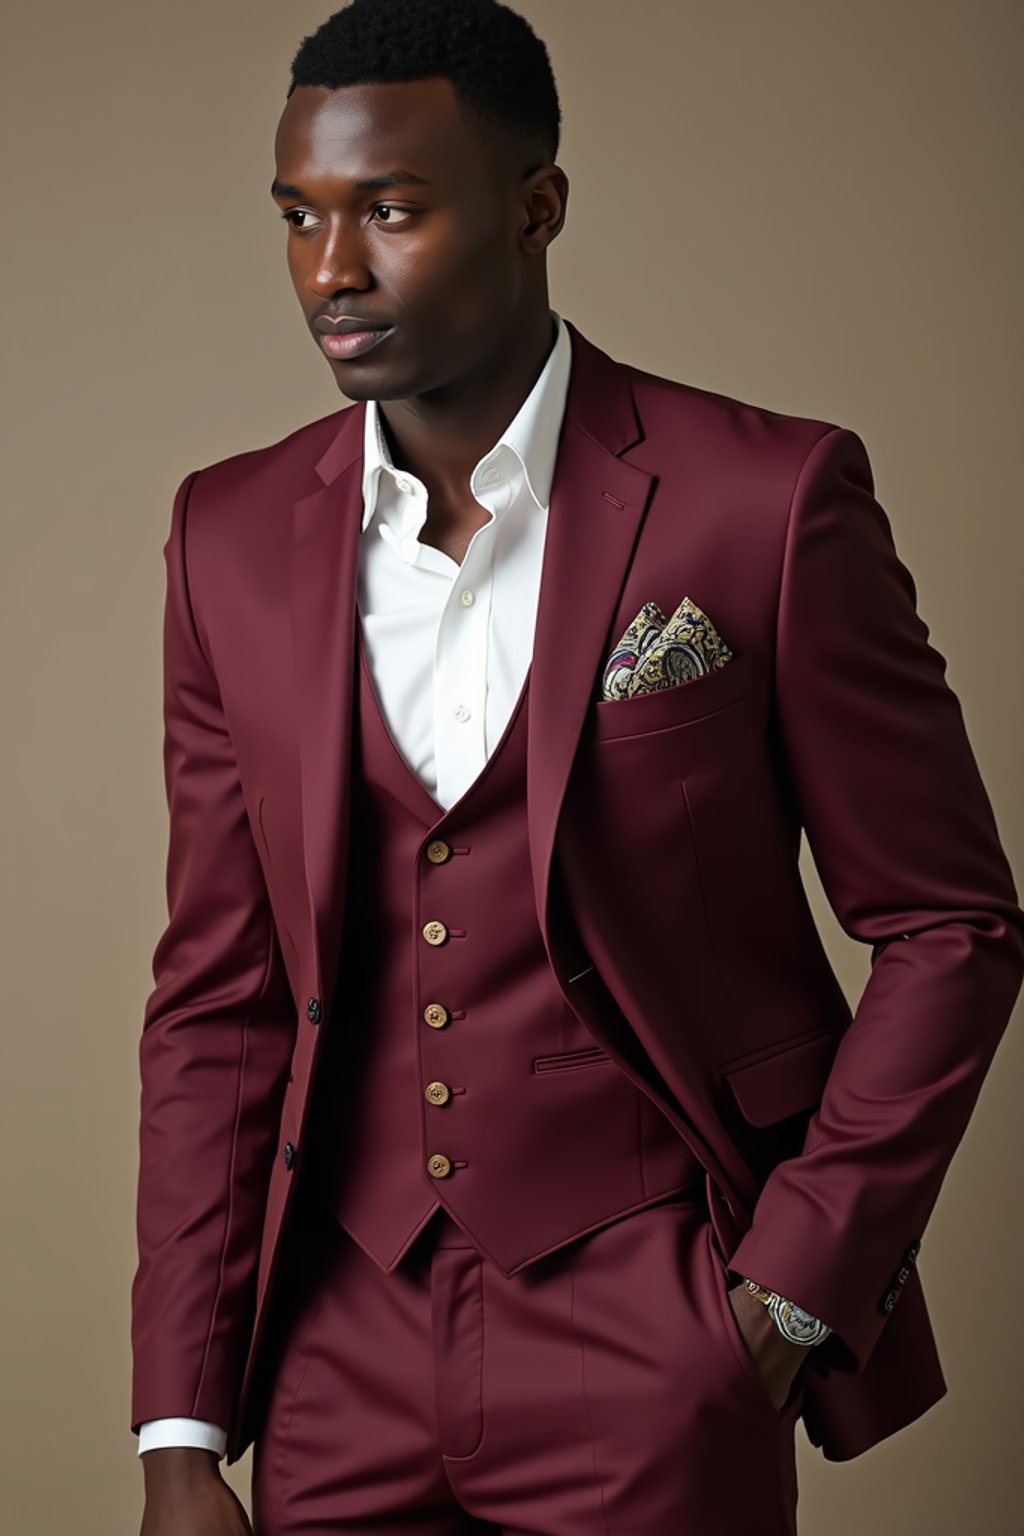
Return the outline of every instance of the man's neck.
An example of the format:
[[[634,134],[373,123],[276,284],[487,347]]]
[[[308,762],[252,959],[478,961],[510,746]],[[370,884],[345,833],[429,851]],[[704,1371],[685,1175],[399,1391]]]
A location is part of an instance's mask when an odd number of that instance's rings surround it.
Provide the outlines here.
[[[432,513],[435,507],[447,520],[480,510],[468,487],[472,471],[512,421],[536,383],[553,348],[558,326],[546,305],[529,327],[524,329],[514,350],[506,353],[497,367],[491,359],[478,375],[458,382],[436,396],[379,402],[379,420],[395,467],[415,475],[426,487]]]

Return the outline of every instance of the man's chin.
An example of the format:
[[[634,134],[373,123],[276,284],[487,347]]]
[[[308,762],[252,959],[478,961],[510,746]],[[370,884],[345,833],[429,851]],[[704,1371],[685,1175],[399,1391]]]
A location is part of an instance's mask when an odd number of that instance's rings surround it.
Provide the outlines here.
[[[376,373],[371,369],[348,368],[344,367],[333,367],[334,377],[339,391],[352,401],[363,401],[367,400],[384,401],[407,399],[421,392],[414,380],[396,378],[394,374]]]
[[[352,402],[389,400],[406,398],[411,391],[393,386],[384,381],[377,383],[368,374],[364,377],[345,377],[345,369],[337,369],[335,373],[335,379],[339,392]]]

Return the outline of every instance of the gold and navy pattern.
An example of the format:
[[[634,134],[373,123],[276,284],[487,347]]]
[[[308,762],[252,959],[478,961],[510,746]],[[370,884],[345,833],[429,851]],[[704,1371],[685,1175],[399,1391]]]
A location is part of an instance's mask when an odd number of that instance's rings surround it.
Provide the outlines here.
[[[645,603],[625,631],[606,662],[602,679],[602,700],[619,700],[685,683],[722,667],[734,657],[710,619],[685,595],[670,617],[666,617],[658,605],[652,601]]]

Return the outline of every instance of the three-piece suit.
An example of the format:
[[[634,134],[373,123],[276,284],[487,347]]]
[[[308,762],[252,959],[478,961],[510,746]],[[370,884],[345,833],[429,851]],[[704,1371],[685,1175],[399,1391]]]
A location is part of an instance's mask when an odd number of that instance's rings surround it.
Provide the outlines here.
[[[572,326],[572,367],[551,493],[530,666],[508,723],[484,770],[446,810],[398,753],[376,698],[355,600],[365,406],[349,406],[267,448],[193,472],[178,487],[166,549],[165,690],[169,908],[141,1038],[142,1110],[132,1424],[178,1414],[226,1425],[229,1461],[255,1442],[254,1496],[266,1531],[373,1530],[660,1533],[691,1519],[695,1536],[763,1536],[792,1529],[794,1421],[832,1458],[853,1457],[923,1413],[945,1390],[915,1263],[926,1223],[1018,991],[1024,966],[1024,918],[942,656],[930,643],[858,435],[833,423],[774,412],[617,364]],[[601,676],[617,639],[646,603],[672,614],[685,593],[715,622],[731,658],[703,676],[626,698],[602,697]],[[726,1289],[741,1274],[794,1299],[833,1328],[780,1414],[771,1406],[731,1314]],[[843,930],[871,949],[871,977],[852,1011],[827,960],[797,867],[803,835]],[[409,1507],[437,1502],[437,1524],[373,1521],[407,1467]],[[492,1526],[457,1523],[450,1494]]]

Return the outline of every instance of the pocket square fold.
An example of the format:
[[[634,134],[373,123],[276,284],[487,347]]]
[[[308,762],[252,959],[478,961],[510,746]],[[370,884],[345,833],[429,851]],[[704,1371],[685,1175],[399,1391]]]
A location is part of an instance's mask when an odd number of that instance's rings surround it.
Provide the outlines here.
[[[654,601],[646,602],[628,626],[606,661],[602,677],[602,700],[620,700],[686,683],[724,666],[733,658],[733,653],[707,615],[685,595],[678,606],[668,618]]]

